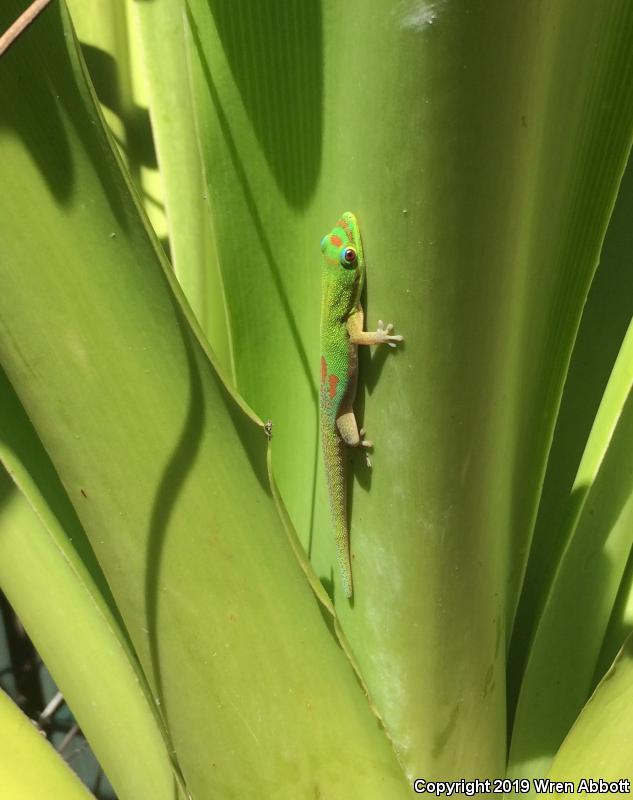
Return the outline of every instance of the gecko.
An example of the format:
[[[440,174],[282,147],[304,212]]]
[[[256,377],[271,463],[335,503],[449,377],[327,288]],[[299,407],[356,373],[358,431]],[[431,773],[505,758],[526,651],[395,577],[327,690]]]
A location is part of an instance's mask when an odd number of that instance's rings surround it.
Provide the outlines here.
[[[353,409],[357,386],[358,370],[358,345],[388,344],[392,348],[404,339],[401,335],[392,335],[393,326],[390,322],[385,328],[381,319],[375,332],[364,331],[364,314],[361,298],[365,277],[365,262],[358,222],[354,214],[345,211],[331,231],[321,240],[322,262],[322,297],[320,338],[321,356],[320,405],[320,428],[329,499],[331,521],[335,536],[337,557],[345,596],[350,600],[353,592],[347,513],[345,446],[371,448],[374,443],[364,438],[365,430],[359,430]]]

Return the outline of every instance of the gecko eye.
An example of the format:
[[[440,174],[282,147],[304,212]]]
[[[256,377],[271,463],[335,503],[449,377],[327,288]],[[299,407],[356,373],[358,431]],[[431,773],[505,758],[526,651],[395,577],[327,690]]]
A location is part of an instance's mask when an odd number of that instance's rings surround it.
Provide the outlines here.
[[[349,268],[355,266],[357,262],[357,253],[354,247],[349,246],[342,249],[340,253],[340,262],[343,267]]]

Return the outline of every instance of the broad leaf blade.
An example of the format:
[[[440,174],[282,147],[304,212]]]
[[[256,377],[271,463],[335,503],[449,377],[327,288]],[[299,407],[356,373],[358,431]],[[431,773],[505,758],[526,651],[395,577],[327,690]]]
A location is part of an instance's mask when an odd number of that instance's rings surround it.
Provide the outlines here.
[[[107,123],[133,181],[142,199],[143,205],[155,231],[165,247],[169,249],[162,179],[157,167],[152,127],[147,106],[147,88],[141,62],[141,55],[132,19],[132,7],[138,4],[129,0],[70,0],[68,4],[81,46],[83,56]]]
[[[582,458],[601,403],[633,314],[633,273],[628,266],[633,260],[633,231],[630,222],[633,211],[633,159],[629,158],[607,232],[598,267],[585,306],[566,381],[547,467],[520,605],[512,636],[508,667],[510,712],[512,716],[532,637],[569,534],[570,505],[579,504],[592,480],[611,433],[609,425],[604,428],[604,435],[594,437],[589,459]],[[603,662],[598,674],[598,680],[610,665],[627,636],[618,623],[618,610],[614,608],[614,615]],[[625,602],[626,587],[622,587],[620,605]],[[583,474],[578,473],[580,461],[584,459]]]
[[[166,741],[144,681],[111,616],[105,612],[96,588],[70,545],[62,548],[59,534],[45,527],[24,497],[2,471],[0,478],[0,586],[16,611],[74,714],[102,767],[121,799],[174,800],[185,795],[179,795]],[[130,752],[136,752],[138,758],[130,760]]]
[[[542,775],[590,693],[604,635],[633,542],[633,329],[631,325],[623,344],[594,423],[567,508],[567,517],[562,538],[566,543],[536,627],[519,693],[509,758],[511,775],[522,777]]]
[[[64,798],[64,800],[90,800],[93,796],[61,758],[39,733],[31,722],[4,692],[0,690],[0,781],[4,794],[14,800],[48,800],[52,797]]]
[[[186,43],[187,27],[182,0],[155,0],[151,3],[134,3],[134,17],[141,47],[153,129],[163,184],[172,262],[180,284],[218,359],[228,373],[232,374],[231,334],[226,312],[226,301],[217,262],[198,133],[196,128]]]
[[[48,27],[36,29],[15,48],[0,70],[0,94],[8,123],[0,137],[3,196],[0,235],[10,244],[0,264],[3,292],[0,301],[0,358],[66,488],[102,566],[167,723],[188,787],[195,797],[250,791],[254,774],[260,787],[275,787],[280,798],[316,792],[342,798],[358,792],[369,798],[401,798],[410,793],[389,743],[372,714],[348,662],[328,628],[291,549],[270,494],[265,463],[267,441],[263,429],[227,389],[192,331],[173,279],[145,225],[112,152],[83,78],[63,9],[53,5],[47,15]],[[36,132],[44,111],[53,120],[43,137]],[[30,89],[27,97],[14,78],[19,72]],[[37,225],[24,225],[37,211]]]
[[[548,773],[553,780],[569,780],[578,781],[583,778],[611,781],[626,779],[633,782],[633,638],[629,637],[613,665],[601,682],[561,746]]]
[[[572,345],[630,144],[633,105],[631,46],[633,20],[629,3],[583,4],[562,0],[543,9],[532,5],[389,2],[261,3],[189,0],[197,99],[218,252],[232,323],[237,387],[259,414],[274,421],[276,478],[285,504],[314,565],[331,594],[370,691],[408,773],[459,777],[503,774],[506,753],[505,651],[520,591],[552,433]],[[354,211],[360,220],[367,259],[367,327],[392,319],[406,340],[399,353],[361,354],[360,417],[376,447],[372,474],[352,458],[355,483],[350,508],[355,597],[353,607],[340,599],[317,432],[318,333],[320,297],[320,239],[344,210]]]

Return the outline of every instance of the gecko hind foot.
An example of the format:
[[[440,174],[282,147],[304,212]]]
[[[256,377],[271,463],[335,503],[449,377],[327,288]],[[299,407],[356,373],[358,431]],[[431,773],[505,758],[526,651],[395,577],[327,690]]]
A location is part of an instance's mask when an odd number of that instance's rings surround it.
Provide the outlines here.
[[[371,469],[372,468],[372,464],[367,450],[374,447],[373,441],[365,439],[365,429],[361,429],[359,432],[360,440],[360,446],[364,448],[365,455],[367,467]]]

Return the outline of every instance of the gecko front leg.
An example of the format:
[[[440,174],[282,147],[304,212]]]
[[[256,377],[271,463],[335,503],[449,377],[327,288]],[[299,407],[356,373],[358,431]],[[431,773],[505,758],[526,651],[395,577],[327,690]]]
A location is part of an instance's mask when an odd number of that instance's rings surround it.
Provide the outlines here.
[[[392,323],[388,323],[385,328],[382,320],[378,320],[377,330],[373,332],[364,331],[364,312],[360,304],[350,316],[347,323],[347,328],[350,340],[350,343],[357,345],[372,345],[387,344],[391,347],[396,347],[398,343],[403,342],[403,335],[392,335],[394,327]]]

